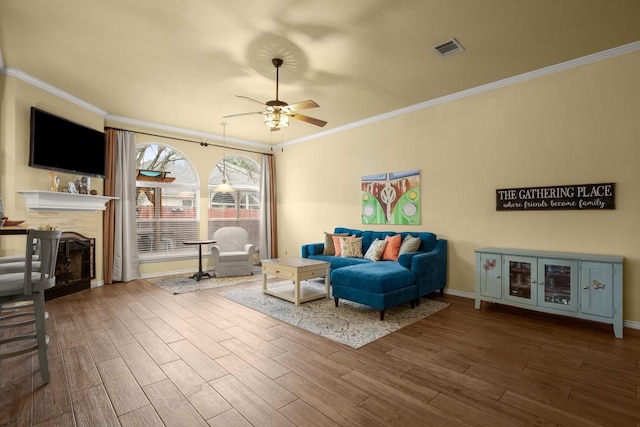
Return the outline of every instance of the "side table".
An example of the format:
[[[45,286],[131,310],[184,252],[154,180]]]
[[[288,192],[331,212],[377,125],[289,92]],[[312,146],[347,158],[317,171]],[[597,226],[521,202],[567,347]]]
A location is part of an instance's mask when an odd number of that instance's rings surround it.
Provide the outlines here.
[[[202,268],[202,245],[213,244],[217,242],[214,240],[190,240],[188,241],[184,241],[183,244],[188,245],[198,245],[198,251],[199,267],[197,272],[193,274],[190,278],[194,278],[198,281],[204,276],[211,278],[211,276],[208,272],[204,272]]]

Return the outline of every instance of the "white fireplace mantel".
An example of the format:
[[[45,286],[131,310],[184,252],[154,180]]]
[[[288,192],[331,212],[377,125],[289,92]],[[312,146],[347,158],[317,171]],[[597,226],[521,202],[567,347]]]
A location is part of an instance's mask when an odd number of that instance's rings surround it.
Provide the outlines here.
[[[94,211],[105,210],[107,202],[117,199],[116,197],[92,195],[58,192],[31,190],[22,190],[18,192],[26,199],[27,210],[68,211]]]

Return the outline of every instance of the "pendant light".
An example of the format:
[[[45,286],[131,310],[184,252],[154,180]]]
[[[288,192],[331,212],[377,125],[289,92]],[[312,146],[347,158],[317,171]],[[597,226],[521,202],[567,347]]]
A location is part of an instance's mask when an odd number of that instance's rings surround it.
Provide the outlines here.
[[[223,126],[223,167],[222,178],[221,182],[213,191],[218,192],[227,193],[235,191],[227,181],[228,177],[226,169],[226,156],[225,152],[226,142],[226,127],[227,123],[222,121],[221,125]]]

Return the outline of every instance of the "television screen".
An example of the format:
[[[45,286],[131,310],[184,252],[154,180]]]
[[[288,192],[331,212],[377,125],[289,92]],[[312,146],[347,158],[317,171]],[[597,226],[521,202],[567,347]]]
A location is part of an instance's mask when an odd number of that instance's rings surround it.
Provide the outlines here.
[[[46,112],[32,106],[31,111],[31,125],[29,166],[81,175],[105,178],[106,143],[104,132],[86,127]]]

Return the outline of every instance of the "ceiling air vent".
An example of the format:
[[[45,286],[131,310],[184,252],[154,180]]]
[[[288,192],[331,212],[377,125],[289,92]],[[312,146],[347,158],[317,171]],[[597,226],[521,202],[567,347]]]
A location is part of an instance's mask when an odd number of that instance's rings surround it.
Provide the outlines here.
[[[448,56],[464,51],[464,49],[456,39],[451,39],[432,48],[435,50],[442,56]]]

